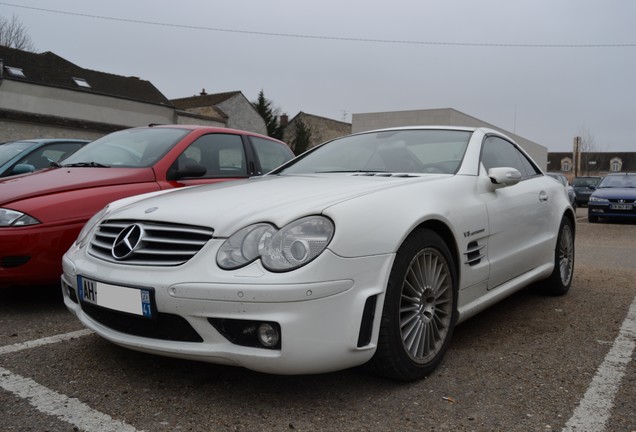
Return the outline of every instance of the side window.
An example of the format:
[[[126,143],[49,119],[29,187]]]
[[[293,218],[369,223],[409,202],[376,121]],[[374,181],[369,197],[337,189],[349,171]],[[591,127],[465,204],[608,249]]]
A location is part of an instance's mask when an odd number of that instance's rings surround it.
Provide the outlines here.
[[[22,159],[17,163],[22,164],[28,164],[32,165],[37,169],[48,168],[51,162],[58,162],[73,153],[81,147],[81,143],[54,143],[39,148]]]
[[[54,162],[59,162],[69,156],[82,147],[82,143],[56,143],[45,147],[43,154],[45,157]]]
[[[271,171],[291,159],[293,155],[290,151],[286,151],[285,147],[279,143],[258,137],[250,137],[257,158],[260,164],[260,173],[264,174]]]
[[[524,178],[532,176],[540,173],[537,169],[526,156],[522,153],[511,143],[498,137],[488,137],[484,142],[482,149],[481,161],[486,170],[496,167],[510,167],[518,169]]]
[[[190,145],[178,158],[177,163],[180,168],[193,164],[201,165],[206,168],[206,173],[203,177],[228,177],[247,176],[247,167],[245,153],[241,136],[228,134],[208,134],[199,138]]]

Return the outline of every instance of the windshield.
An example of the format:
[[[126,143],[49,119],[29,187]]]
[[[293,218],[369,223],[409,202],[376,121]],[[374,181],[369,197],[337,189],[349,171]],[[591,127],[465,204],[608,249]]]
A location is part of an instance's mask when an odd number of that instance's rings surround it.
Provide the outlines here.
[[[592,186],[596,185],[599,181],[601,179],[597,178],[575,178],[574,183],[573,181],[573,186],[580,187],[585,187]]]
[[[453,174],[458,170],[472,132],[449,130],[432,130],[401,130],[373,132],[349,136],[331,141],[296,159],[292,164],[275,171],[274,174],[300,174],[337,172],[390,173],[438,173]]]
[[[629,175],[615,175],[605,177],[600,183],[598,187],[601,188],[636,188],[636,175],[629,174]]]
[[[35,145],[35,143],[26,141],[17,141],[13,142],[9,142],[0,145],[0,165],[4,164],[13,158],[27,149]]]
[[[88,144],[65,160],[63,166],[130,167],[148,167],[155,163],[184,136],[191,131],[186,129],[158,128],[141,128],[139,129],[129,129],[109,134]]]

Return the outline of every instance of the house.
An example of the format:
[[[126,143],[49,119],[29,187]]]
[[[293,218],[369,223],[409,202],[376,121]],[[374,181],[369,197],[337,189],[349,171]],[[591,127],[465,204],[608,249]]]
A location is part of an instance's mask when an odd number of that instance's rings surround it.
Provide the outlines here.
[[[171,103],[178,109],[179,123],[184,123],[185,116],[202,116],[213,119],[224,123],[223,126],[267,135],[267,130],[265,122],[249,100],[240,91],[236,91],[213,94],[207,94],[204,88],[199,95],[171,100]]]
[[[175,109],[171,102],[151,83],[136,77],[127,77],[83,68],[51,52],[35,53],[0,46],[0,142],[18,139],[43,137],[52,138],[58,137],[95,139],[107,133],[129,127],[146,125],[152,123],[175,123]]]
[[[502,132],[514,140],[530,155],[540,168],[545,170],[547,163],[547,148],[539,144],[481,120],[451,108],[444,109],[433,109],[353,114],[352,119],[352,131],[355,133],[370,130],[391,127],[423,125],[456,126],[479,127],[487,127]]]
[[[301,111],[289,121],[286,115],[281,116],[280,122],[282,127],[284,127],[283,141],[288,142],[291,147],[296,138],[297,125],[301,122],[307,127],[311,134],[307,149],[314,147],[323,142],[352,133],[351,132],[351,124],[327,118],[305,113]]]
[[[548,154],[548,171],[563,173],[572,181],[574,177],[583,176],[603,176],[609,173],[632,172],[636,172],[636,152],[580,152],[577,161],[573,152],[552,152]]]

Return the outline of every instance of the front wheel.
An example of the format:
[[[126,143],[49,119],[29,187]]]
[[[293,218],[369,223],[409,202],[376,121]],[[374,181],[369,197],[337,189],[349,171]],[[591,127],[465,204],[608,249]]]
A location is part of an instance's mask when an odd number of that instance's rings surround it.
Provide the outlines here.
[[[553,272],[546,282],[546,289],[549,294],[556,295],[562,295],[568,293],[573,277],[575,251],[574,244],[575,235],[572,223],[569,218],[565,217],[561,221],[555,249],[555,263]]]
[[[457,319],[457,275],[450,251],[441,237],[430,229],[420,229],[411,234],[398,251],[388,282],[382,315],[377,350],[370,362],[371,369],[386,377],[403,381],[411,381],[422,378],[434,370],[441,361],[448,347]]]

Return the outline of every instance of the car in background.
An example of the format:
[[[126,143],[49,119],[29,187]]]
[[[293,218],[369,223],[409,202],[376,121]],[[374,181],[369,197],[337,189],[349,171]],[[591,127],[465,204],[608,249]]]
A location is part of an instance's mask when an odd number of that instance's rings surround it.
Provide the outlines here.
[[[576,177],[572,183],[576,197],[576,201],[578,205],[587,205],[590,196],[595,189],[599,182],[601,181],[602,177],[598,176],[583,176],[581,177]]]
[[[57,166],[24,175],[10,177],[0,182],[0,287],[59,283],[62,255],[71,245],[86,222],[105,205],[114,200],[142,193],[257,176],[273,169],[292,158],[294,154],[285,143],[261,135],[232,129],[176,125],[127,129],[109,134],[84,146]]]
[[[76,139],[27,139],[7,142],[0,144],[0,178],[31,172],[50,167],[51,163],[58,163],[75,152],[84,145],[91,141]]]
[[[613,173],[605,176],[598,184],[596,188],[589,197],[588,206],[588,222],[595,223],[602,219],[607,221],[614,220],[624,220],[629,219],[636,220],[636,173]]]
[[[551,295],[563,295],[569,290],[574,270],[575,215],[561,184],[546,176],[520,147],[503,134],[490,129],[430,126],[385,129],[338,138],[310,150],[268,174],[258,178],[141,195],[113,202],[88,222],[63,259],[62,290],[66,307],[87,327],[115,344],[149,353],[240,366],[267,373],[298,374],[329,372],[365,364],[382,376],[405,381],[420,379],[435,369],[448,349],[455,325],[534,282]]]
[[[574,188],[570,185],[568,180],[566,176],[560,173],[547,172],[549,173],[545,174],[553,178],[563,185],[569,200],[572,207],[576,209],[577,204],[576,199]]]

